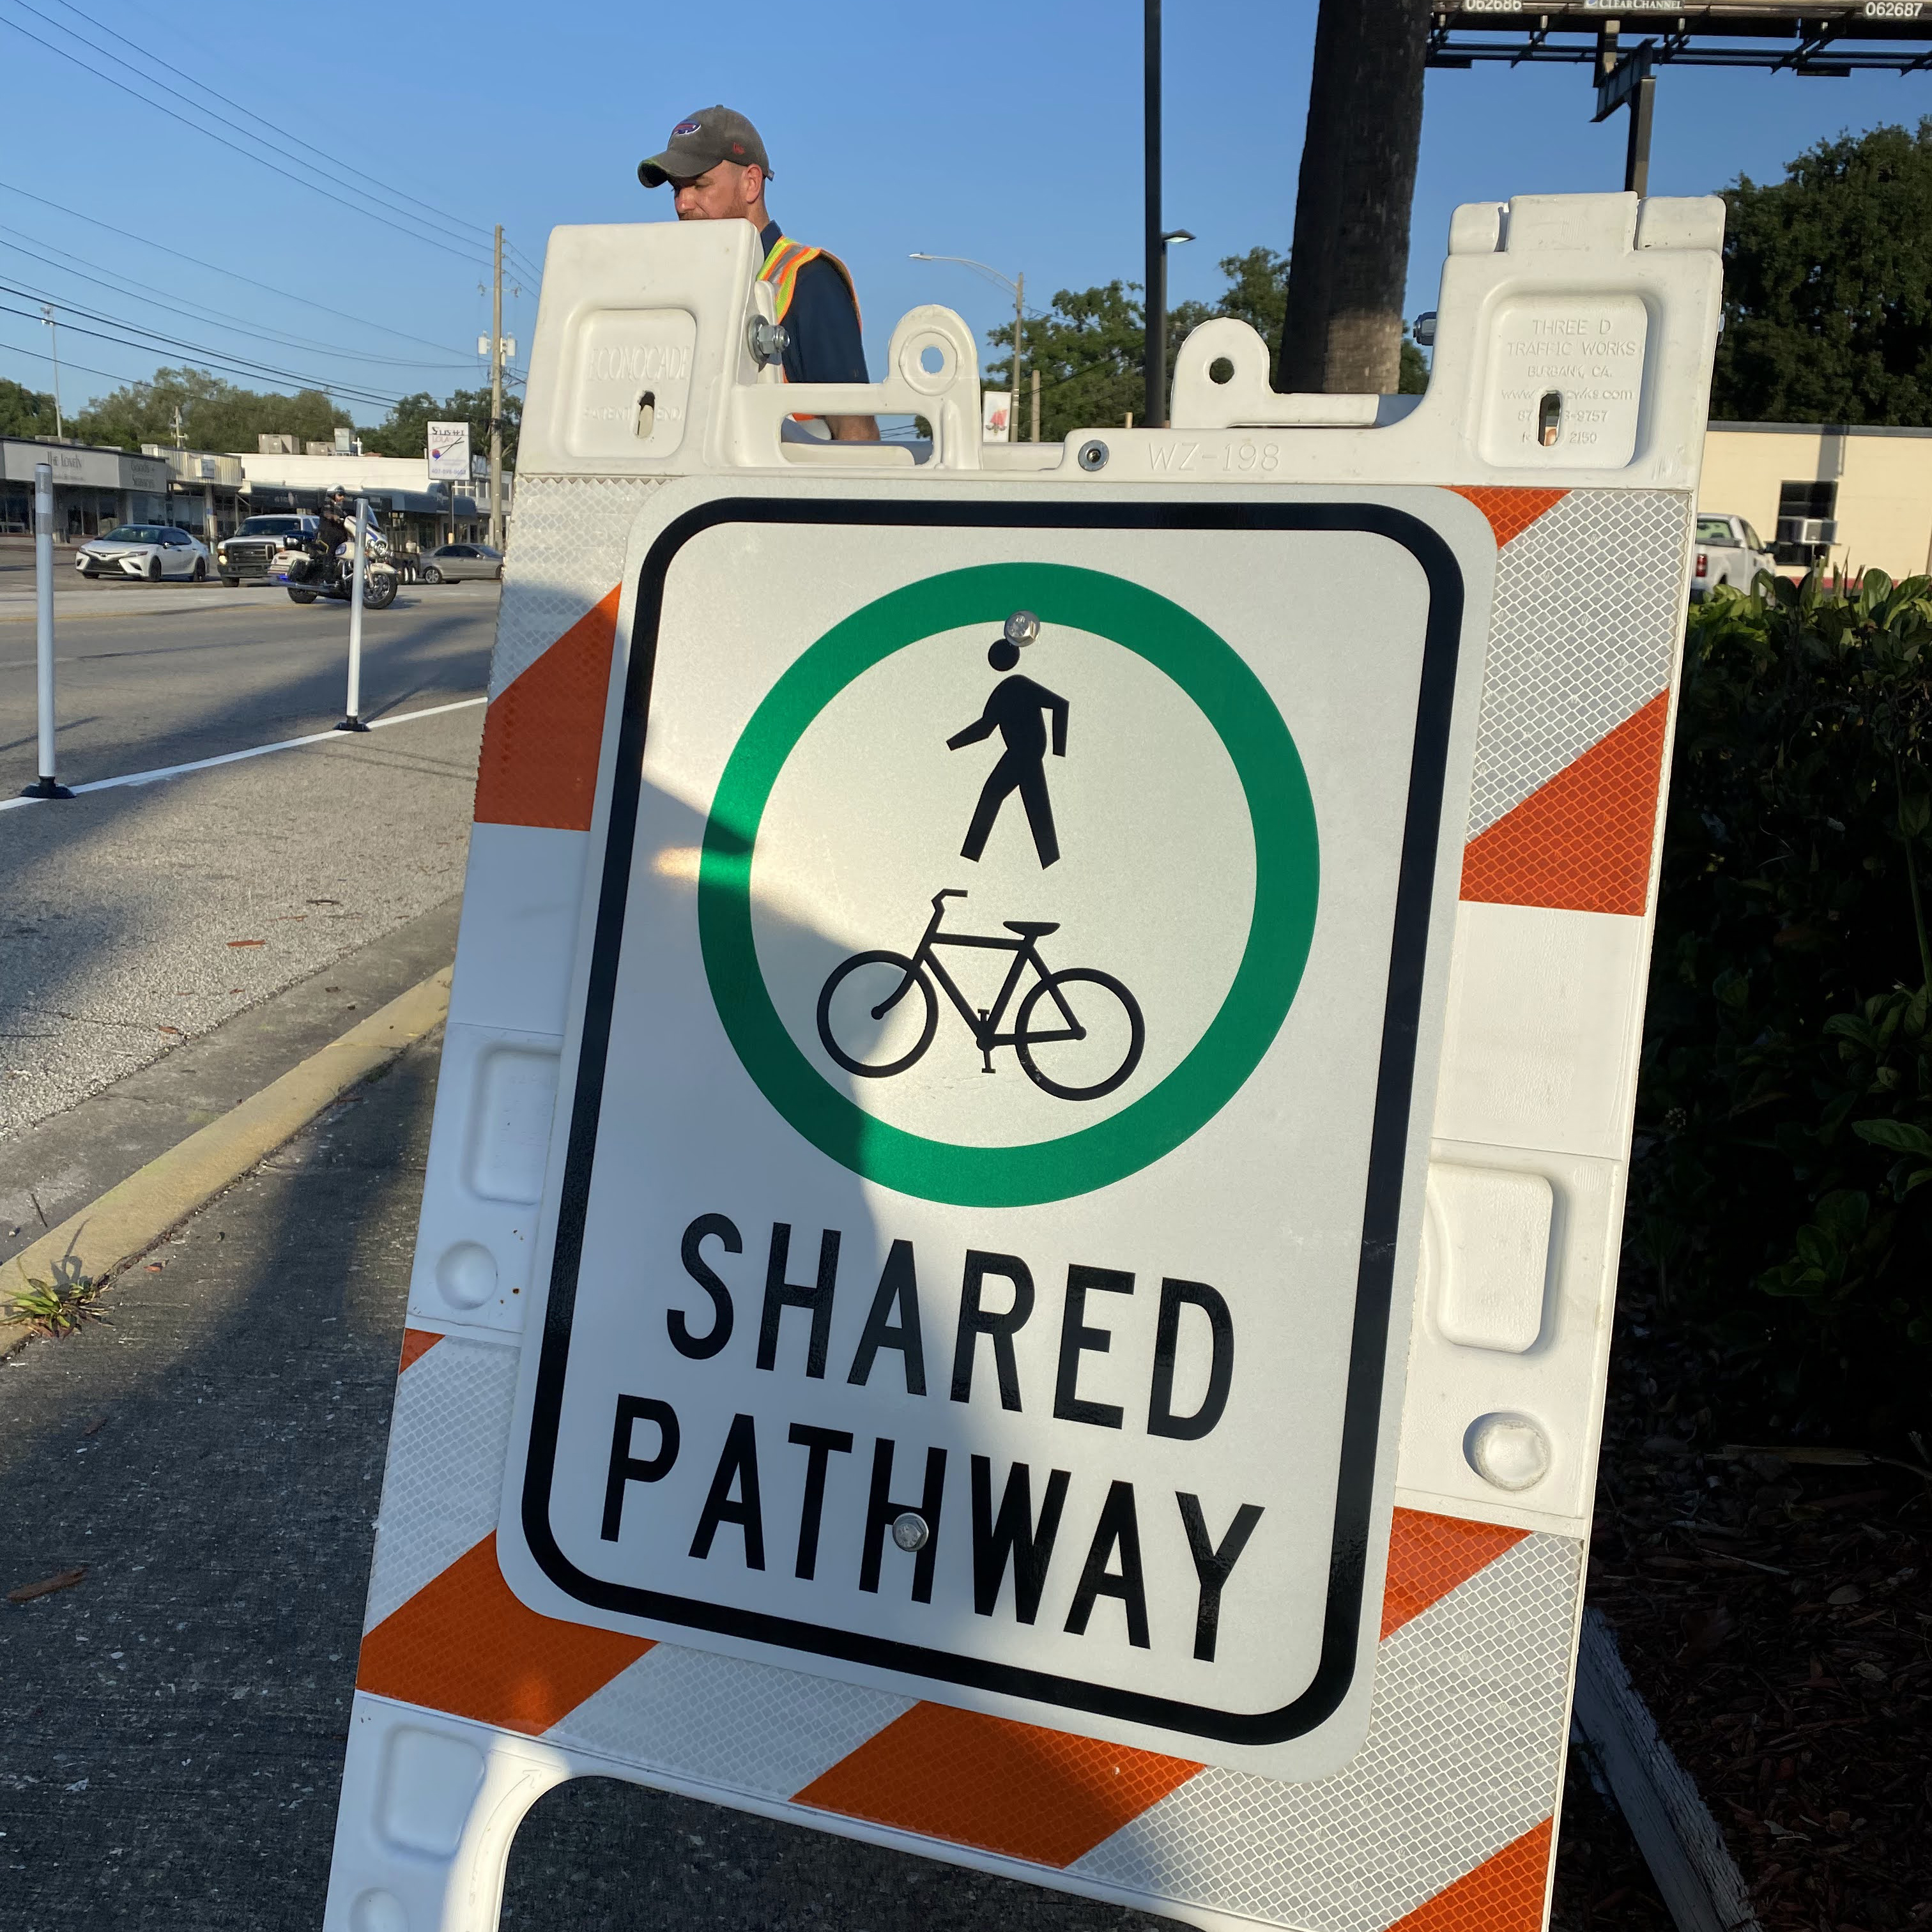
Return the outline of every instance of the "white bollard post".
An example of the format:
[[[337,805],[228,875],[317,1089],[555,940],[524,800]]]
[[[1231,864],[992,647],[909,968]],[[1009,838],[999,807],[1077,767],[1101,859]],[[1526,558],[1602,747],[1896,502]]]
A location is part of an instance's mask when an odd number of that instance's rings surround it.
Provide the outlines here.
[[[73,792],[58,782],[56,776],[54,626],[53,496],[51,465],[41,462],[34,470],[34,520],[37,608],[38,777],[34,783],[23,789],[22,796],[50,800],[70,799]]]
[[[348,680],[345,718],[334,729],[351,732],[365,732],[369,728],[360,718],[360,676],[364,592],[368,560],[368,508],[366,499],[358,498],[356,506]]]

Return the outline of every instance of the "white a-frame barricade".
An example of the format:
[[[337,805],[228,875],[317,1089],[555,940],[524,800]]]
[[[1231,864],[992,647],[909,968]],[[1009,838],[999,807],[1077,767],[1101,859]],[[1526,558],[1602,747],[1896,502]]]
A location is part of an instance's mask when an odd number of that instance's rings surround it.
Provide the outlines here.
[[[1094,428],[1055,445],[983,445],[974,338],[949,311],[908,315],[878,386],[784,385],[748,224],[564,229],[552,238],[536,343],[461,928],[327,1909],[329,1932],[478,1932],[495,1924],[508,1840],[535,1798],[571,1776],[605,1773],[1208,1926],[1531,1932],[1544,1922],[1613,1292],[1690,526],[1718,304],[1721,204],[1606,195],[1464,207],[1453,221],[1430,387],[1420,400],[1273,394],[1265,345],[1243,323],[1211,321],[1181,350],[1168,429]],[[919,442],[824,440],[822,418],[917,418]]]

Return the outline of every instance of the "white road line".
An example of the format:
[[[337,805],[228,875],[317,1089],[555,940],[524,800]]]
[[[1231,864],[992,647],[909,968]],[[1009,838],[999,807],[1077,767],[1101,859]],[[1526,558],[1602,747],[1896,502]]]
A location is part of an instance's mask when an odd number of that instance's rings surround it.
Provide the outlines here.
[[[142,785],[290,748],[319,743],[352,742],[356,734],[332,729],[160,769],[92,782],[70,788],[76,795],[107,789]],[[371,730],[484,704],[488,699],[479,697],[400,715],[368,721]],[[36,798],[18,797],[0,800],[0,811],[51,802]]]

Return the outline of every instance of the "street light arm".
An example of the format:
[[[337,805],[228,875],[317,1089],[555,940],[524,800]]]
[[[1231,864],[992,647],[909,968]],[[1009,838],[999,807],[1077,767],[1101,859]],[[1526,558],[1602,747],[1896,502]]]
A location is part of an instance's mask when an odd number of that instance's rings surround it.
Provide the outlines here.
[[[1018,286],[1015,280],[989,266],[972,258],[914,251],[909,255],[909,259],[932,262],[954,262],[974,268],[993,279],[1010,291],[1015,290]]]
[[[908,259],[934,262],[950,262],[976,270],[1012,293],[1016,306],[1012,328],[1010,387],[1009,394],[1010,433],[1013,440],[1018,441],[1017,424],[1022,378],[1025,314],[1023,272],[1018,278],[1009,278],[987,264],[971,258],[935,254],[924,251],[912,251]]]

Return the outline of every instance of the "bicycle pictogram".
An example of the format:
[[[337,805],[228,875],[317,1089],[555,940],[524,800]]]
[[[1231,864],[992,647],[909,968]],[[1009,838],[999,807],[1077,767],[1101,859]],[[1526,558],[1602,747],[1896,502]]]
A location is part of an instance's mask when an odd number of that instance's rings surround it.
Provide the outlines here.
[[[940,1010],[935,986],[946,992],[982,1052],[983,1073],[993,1074],[992,1052],[1010,1046],[1029,1078],[1047,1094],[1069,1100],[1096,1100],[1118,1089],[1134,1072],[1144,1046],[1144,1025],[1140,1007],[1126,987],[1107,973],[1086,967],[1052,970],[1040,956],[1039,941],[1059,930],[1058,922],[1003,921],[1010,938],[941,932],[945,900],[968,896],[962,889],[945,889],[934,895],[931,920],[911,956],[885,950],[860,952],[843,961],[827,978],[818,999],[817,1028],[825,1050],[839,1066],[862,1078],[887,1078],[904,1072],[921,1059],[936,1035]],[[975,1008],[938,957],[938,948],[950,947],[1010,952],[1015,956],[992,1007]],[[887,1018],[915,993],[917,1000],[893,1023]],[[1018,994],[1010,1032],[1000,1030]],[[1033,982],[1021,992],[1030,968]]]

